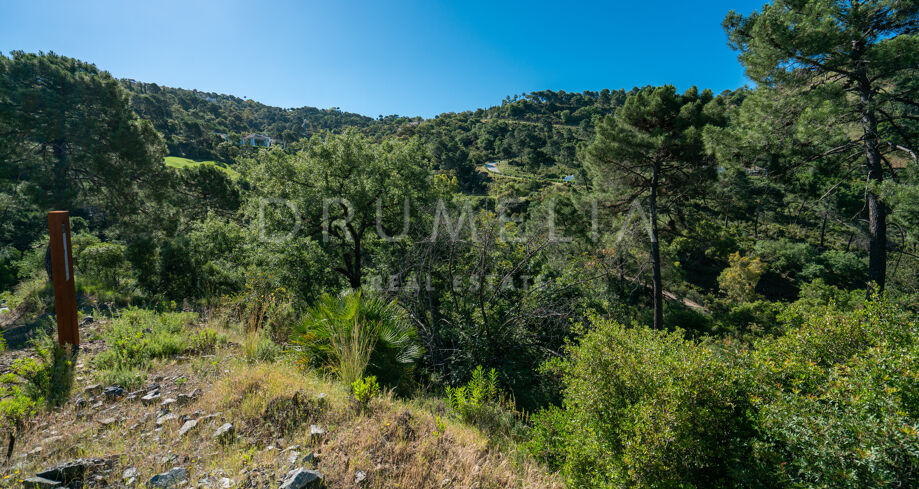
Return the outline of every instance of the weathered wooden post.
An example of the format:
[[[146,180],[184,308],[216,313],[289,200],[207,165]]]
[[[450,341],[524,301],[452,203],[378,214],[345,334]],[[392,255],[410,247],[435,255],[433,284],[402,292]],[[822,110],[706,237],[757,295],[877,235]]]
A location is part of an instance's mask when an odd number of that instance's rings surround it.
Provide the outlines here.
[[[77,317],[75,286],[72,257],[69,215],[69,211],[53,211],[48,213],[48,219],[50,242],[51,265],[58,333],[58,339],[61,346],[68,344],[78,347],[79,343],[78,316]]]

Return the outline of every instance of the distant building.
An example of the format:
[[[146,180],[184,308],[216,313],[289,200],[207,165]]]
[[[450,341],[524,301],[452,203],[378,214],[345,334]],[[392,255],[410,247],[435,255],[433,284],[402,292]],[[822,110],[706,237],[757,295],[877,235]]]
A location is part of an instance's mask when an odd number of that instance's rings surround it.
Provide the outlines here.
[[[198,91],[197,89],[192,89],[193,94],[199,98],[209,102],[215,102],[218,100],[214,94],[203,92]]]
[[[239,143],[243,146],[264,147],[268,147],[279,144],[279,142],[269,136],[261,134],[254,134],[254,133],[242,137]]]

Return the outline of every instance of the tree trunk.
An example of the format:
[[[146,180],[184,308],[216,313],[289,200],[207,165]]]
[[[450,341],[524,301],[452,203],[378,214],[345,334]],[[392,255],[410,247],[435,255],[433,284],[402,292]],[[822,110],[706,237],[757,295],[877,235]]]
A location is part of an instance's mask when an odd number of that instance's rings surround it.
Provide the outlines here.
[[[873,107],[871,86],[864,69],[858,69],[862,126],[865,138],[864,148],[868,175],[867,204],[869,216],[869,281],[875,283],[877,291],[884,291],[886,279],[887,243],[886,208],[874,189],[883,182],[883,171],[876,113]],[[868,292],[869,298],[873,290],[870,286]]]
[[[825,245],[825,241],[826,229],[828,217],[828,213],[824,212],[821,228],[820,235],[819,244],[818,248],[823,252]]]
[[[354,253],[352,265],[352,268],[349,274],[349,284],[352,289],[360,289],[362,276],[362,264],[361,255],[362,251],[361,244],[361,240],[360,236],[354,236]]]
[[[53,144],[53,154],[54,158],[53,165],[53,182],[51,182],[53,210],[73,210],[68,207],[69,196],[69,184],[67,170],[67,158],[66,141],[62,140],[56,140]]]
[[[657,189],[659,181],[659,165],[655,164],[650,188],[649,209],[649,232],[651,244],[652,277],[654,321],[653,325],[655,329],[663,329],[663,304],[662,283],[657,221]]]

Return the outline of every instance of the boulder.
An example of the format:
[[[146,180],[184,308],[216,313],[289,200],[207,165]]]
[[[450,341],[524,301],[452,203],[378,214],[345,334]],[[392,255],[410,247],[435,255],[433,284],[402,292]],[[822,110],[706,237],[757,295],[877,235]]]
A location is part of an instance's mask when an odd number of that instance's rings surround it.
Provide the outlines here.
[[[325,435],[326,434],[326,430],[319,425],[313,424],[311,425],[310,426],[310,435],[315,438],[321,437]]]
[[[188,433],[196,428],[198,423],[197,420],[187,420],[179,430],[178,434],[180,437],[184,436]]]
[[[145,395],[146,396],[141,397],[141,401],[146,405],[150,405],[155,403],[159,401],[161,396],[158,390],[156,391],[152,391]]]
[[[213,437],[222,443],[227,443],[233,440],[235,433],[235,427],[230,423],[225,423],[218,428],[214,433]]]
[[[83,479],[85,474],[89,468],[97,463],[102,463],[102,461],[96,461],[89,459],[79,459],[57,465],[38,473],[37,477],[65,484],[78,480]]]
[[[177,415],[173,413],[166,413],[156,418],[155,422],[157,426],[161,426],[169,421],[178,419]]]
[[[177,487],[181,483],[187,480],[188,476],[188,470],[181,467],[174,467],[168,471],[154,476],[151,478],[148,484],[151,488],[165,489]]]
[[[104,393],[105,397],[109,399],[117,399],[125,396],[126,392],[124,388],[116,385],[105,388]]]
[[[308,470],[301,467],[290,471],[286,474],[282,483],[279,489],[293,489],[316,488],[321,487],[323,476],[319,471]]]

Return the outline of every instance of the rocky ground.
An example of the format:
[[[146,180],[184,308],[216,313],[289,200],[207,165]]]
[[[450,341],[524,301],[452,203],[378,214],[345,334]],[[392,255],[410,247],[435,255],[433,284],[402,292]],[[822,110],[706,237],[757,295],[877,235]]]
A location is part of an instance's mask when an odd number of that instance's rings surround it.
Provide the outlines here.
[[[0,487],[60,487],[243,488],[366,487],[371,488],[560,487],[559,482],[517,452],[496,450],[481,433],[448,417],[440,401],[398,401],[387,395],[361,410],[338,383],[301,369],[286,358],[266,363],[249,363],[242,358],[239,345],[232,342],[211,355],[180,355],[158,363],[142,387],[132,390],[96,383],[90,358],[106,347],[96,333],[105,326],[104,320],[81,327],[85,340],[74,364],[74,380],[69,401],[63,407],[41,413],[32,419],[16,443],[13,456],[5,465]],[[0,368],[7,368],[14,359],[30,355],[28,348],[4,352],[0,358]]]

